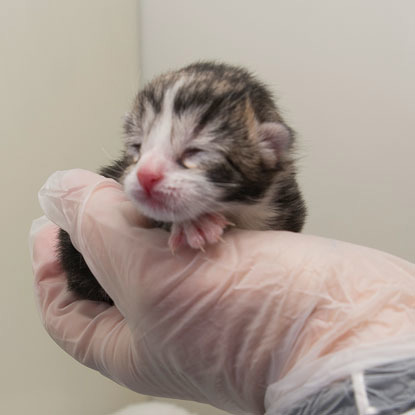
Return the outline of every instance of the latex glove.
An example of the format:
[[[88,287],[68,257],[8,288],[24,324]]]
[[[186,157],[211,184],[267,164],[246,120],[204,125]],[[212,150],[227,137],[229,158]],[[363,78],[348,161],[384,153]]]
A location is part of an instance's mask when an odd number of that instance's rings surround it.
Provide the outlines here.
[[[44,325],[54,340],[75,359],[119,383],[139,393],[205,402],[236,414],[248,414],[277,413],[307,392],[358,368],[412,355],[415,343],[415,266],[399,258],[371,249],[313,236],[282,232],[228,231],[224,236],[224,242],[207,247],[205,253],[185,247],[172,256],[167,244],[169,234],[164,230],[143,228],[146,222],[127,199],[120,185],[113,181],[85,171],[53,174],[40,193],[41,204],[47,216],[70,234],[74,245],[81,251],[94,275],[115,302],[115,307],[78,299],[66,290],[66,281],[55,256],[56,226],[33,226],[33,265],[37,298]]]

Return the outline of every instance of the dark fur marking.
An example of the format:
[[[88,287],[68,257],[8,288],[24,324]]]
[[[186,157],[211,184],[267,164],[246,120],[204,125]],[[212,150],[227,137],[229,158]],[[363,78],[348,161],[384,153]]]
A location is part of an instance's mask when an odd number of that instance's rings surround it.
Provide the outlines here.
[[[101,301],[113,304],[112,300],[102,288],[88,267],[82,255],[73,245],[67,232],[61,229],[58,236],[59,242],[57,250],[59,259],[67,275],[69,289],[77,294],[82,298],[87,298],[94,301]],[[125,170],[130,164],[125,156],[112,164],[101,169],[100,174],[106,177],[119,181]]]
[[[226,162],[216,166],[208,170],[207,175],[210,181],[223,188],[225,191],[222,201],[227,202],[234,201],[243,202],[247,204],[255,204],[263,197],[270,184],[271,179],[273,176],[272,172],[262,169],[250,173],[250,175],[246,174],[238,164],[234,162],[230,156],[226,156]]]
[[[275,205],[278,210],[279,214],[274,221],[270,221],[269,225],[271,229],[282,229],[294,232],[300,232],[304,224],[306,215],[306,209],[304,201],[299,190],[294,176],[292,176],[283,182],[274,196],[273,204]]]
[[[156,114],[160,113],[162,108],[163,96],[157,97],[154,89],[146,88],[142,93],[144,100],[148,102],[153,108]]]

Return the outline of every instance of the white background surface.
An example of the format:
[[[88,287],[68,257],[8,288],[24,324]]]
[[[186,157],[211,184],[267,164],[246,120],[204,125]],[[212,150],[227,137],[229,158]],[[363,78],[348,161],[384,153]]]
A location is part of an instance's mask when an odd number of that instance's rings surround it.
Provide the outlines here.
[[[415,224],[414,158],[415,58],[415,3],[411,0],[284,0],[280,1],[216,0],[142,0],[140,26],[136,1],[91,0],[87,1],[3,0],[0,4],[0,129],[2,193],[0,250],[2,270],[0,297],[1,346],[0,413],[15,415],[92,415],[105,414],[128,403],[142,399],[78,364],[55,345],[42,328],[33,299],[31,271],[27,246],[27,236],[31,220],[40,215],[36,193],[49,174],[55,170],[78,167],[94,170],[116,156],[120,148],[122,116],[129,107],[137,87],[139,69],[138,32],[141,38],[141,66],[144,80],[164,70],[178,67],[198,59],[217,59],[248,66],[277,93],[280,105],[288,121],[297,130],[300,153],[300,181],[309,207],[308,232],[372,246],[414,260]],[[187,405],[203,415],[219,413],[205,406]]]

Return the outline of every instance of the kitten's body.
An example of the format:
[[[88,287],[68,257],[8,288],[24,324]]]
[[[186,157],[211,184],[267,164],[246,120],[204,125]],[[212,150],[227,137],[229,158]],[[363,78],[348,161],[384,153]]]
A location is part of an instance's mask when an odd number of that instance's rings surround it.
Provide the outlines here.
[[[138,95],[125,123],[126,145],[122,158],[99,172],[122,183],[128,196],[143,214],[172,228],[169,243],[172,250],[186,243],[194,248],[202,248],[205,244],[217,242],[227,224],[232,223],[242,229],[300,231],[304,223],[305,207],[296,182],[293,155],[293,132],[284,123],[267,89],[245,70],[231,66],[212,63],[198,63],[176,71],[167,73],[150,82]],[[61,231],[59,251],[60,259],[68,277],[68,287],[83,298],[112,302],[90,272],[81,255],[74,249],[66,232]]]

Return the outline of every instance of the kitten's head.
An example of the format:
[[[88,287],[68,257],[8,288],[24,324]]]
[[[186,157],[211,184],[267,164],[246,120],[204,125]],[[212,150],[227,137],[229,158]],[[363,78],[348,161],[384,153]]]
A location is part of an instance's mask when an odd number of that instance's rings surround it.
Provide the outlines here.
[[[175,222],[194,219],[203,213],[223,211],[231,202],[251,204],[260,201],[276,176],[291,160],[290,155],[293,137],[291,131],[283,122],[267,89],[245,70],[227,65],[211,63],[199,63],[161,76],[152,81],[138,94],[131,112],[127,115],[125,124],[126,140],[126,158],[129,165],[122,180],[127,194],[143,214],[158,221]]]

